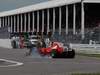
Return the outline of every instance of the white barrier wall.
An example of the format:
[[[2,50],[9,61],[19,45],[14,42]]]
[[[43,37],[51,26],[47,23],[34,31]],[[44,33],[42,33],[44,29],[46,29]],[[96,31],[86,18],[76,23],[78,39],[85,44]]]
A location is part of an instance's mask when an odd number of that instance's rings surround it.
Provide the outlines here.
[[[12,48],[11,45],[11,40],[9,39],[0,39],[0,47],[5,48]]]
[[[76,52],[79,53],[92,54],[100,54],[100,44],[70,44],[70,47],[74,49],[75,49]]]

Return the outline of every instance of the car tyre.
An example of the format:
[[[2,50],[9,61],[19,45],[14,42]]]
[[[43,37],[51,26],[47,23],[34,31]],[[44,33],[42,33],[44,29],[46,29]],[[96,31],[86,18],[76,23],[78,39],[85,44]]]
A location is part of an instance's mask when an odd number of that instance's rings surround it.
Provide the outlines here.
[[[73,48],[72,51],[68,51],[68,57],[70,58],[74,58],[75,56],[75,50]]]
[[[57,58],[57,53],[55,49],[54,48],[51,52],[51,57],[53,58]]]

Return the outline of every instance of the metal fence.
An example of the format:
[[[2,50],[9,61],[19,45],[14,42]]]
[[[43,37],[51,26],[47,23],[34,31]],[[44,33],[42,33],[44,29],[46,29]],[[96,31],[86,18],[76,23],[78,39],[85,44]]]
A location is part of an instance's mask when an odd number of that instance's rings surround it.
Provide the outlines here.
[[[52,40],[54,40],[66,43],[78,43],[89,44],[91,39],[92,41],[96,42],[94,43],[100,44],[100,30],[98,29],[86,29],[85,31],[85,35],[84,33],[85,37],[86,38],[82,39],[81,36],[80,30],[76,30],[76,34],[74,36],[73,34],[73,30],[71,29],[69,29],[67,36],[66,34],[63,30],[60,36],[58,31],[57,33],[57,29],[56,31],[52,36]]]
[[[5,39],[9,38],[10,33],[8,31],[8,27],[4,27],[0,28],[0,39]]]

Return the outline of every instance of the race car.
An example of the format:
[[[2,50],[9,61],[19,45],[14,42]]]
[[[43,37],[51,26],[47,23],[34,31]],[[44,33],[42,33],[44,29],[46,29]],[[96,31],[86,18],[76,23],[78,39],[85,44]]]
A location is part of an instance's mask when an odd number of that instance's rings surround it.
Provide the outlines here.
[[[51,56],[53,58],[74,58],[75,56],[75,50],[70,48],[67,46],[65,46],[64,48],[63,43],[57,42],[51,42],[49,46],[45,48],[45,47],[40,48],[39,51],[40,54],[45,56],[46,55]]]

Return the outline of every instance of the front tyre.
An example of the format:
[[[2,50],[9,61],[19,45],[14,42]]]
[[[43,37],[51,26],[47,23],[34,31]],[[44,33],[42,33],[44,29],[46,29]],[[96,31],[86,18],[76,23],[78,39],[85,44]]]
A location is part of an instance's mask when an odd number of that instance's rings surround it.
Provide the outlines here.
[[[53,58],[57,58],[57,53],[55,49],[54,48],[51,52],[51,57]]]

